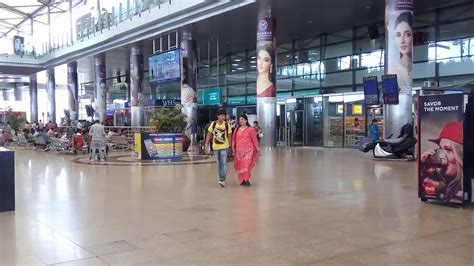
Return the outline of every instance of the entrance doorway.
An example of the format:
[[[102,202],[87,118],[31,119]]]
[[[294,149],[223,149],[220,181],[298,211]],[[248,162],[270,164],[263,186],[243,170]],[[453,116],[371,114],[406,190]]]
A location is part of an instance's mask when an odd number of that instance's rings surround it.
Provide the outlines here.
[[[290,145],[293,146],[303,146],[304,144],[304,111],[302,110],[292,110],[287,112],[287,122],[289,122],[290,123],[286,126],[290,128]]]

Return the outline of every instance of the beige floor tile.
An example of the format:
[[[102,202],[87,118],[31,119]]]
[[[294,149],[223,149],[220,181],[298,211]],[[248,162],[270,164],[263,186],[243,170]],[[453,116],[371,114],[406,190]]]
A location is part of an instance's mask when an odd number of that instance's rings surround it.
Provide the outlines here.
[[[49,264],[56,264],[73,261],[91,258],[95,257],[94,256],[94,255],[81,248],[75,248],[73,249],[60,249],[53,251],[46,252],[37,254],[37,255],[44,263]]]
[[[57,264],[54,265],[61,266],[106,266],[110,265],[110,264],[98,258],[91,258],[89,259],[79,260],[68,262]]]
[[[206,232],[204,232],[198,229],[193,229],[189,230],[177,232],[169,233],[162,234],[165,236],[176,240],[181,242],[188,241],[197,240],[207,238],[212,236],[212,235]]]
[[[42,265],[46,265],[46,263],[44,262],[39,258],[35,256],[19,256],[12,254],[8,255],[4,255],[0,256],[0,265],[33,265],[37,266]]]
[[[277,149],[264,152],[254,172],[253,187],[247,188],[239,187],[230,163],[227,189],[217,188],[214,164],[175,166],[90,166],[70,162],[76,157],[24,150],[17,150],[17,211],[10,213],[0,213],[0,265],[65,263],[75,265],[205,265],[422,265],[429,263],[451,265],[474,262],[474,215],[471,208],[461,209],[446,207],[439,204],[422,204],[417,197],[416,163],[374,162],[371,158],[355,150],[339,149]],[[436,254],[429,260],[421,259]]]
[[[428,256],[421,256],[418,258],[416,258],[416,261],[423,265],[441,266],[448,265],[463,265],[470,266],[474,265],[474,261],[466,259],[462,257],[457,257],[450,254],[442,253],[434,253],[436,254],[431,254]]]
[[[115,242],[102,244],[98,245],[90,246],[85,246],[84,249],[85,249],[89,252],[97,256],[109,255],[114,254],[129,252],[138,249],[137,247],[133,245],[126,241],[117,241]]]
[[[404,265],[409,262],[409,260],[399,257],[386,254],[386,253],[374,251],[365,251],[363,252],[357,252],[344,256],[343,257],[349,261],[359,265],[373,266],[384,265]]]

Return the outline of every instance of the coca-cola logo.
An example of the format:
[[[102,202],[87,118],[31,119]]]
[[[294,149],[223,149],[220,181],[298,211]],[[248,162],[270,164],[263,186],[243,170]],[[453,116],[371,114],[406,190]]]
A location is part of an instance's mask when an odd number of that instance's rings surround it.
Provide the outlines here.
[[[261,20],[259,23],[259,29],[262,31],[264,31],[268,29],[268,25],[269,26],[267,21],[265,20]]]
[[[425,191],[427,195],[432,196],[434,196],[436,192],[435,189],[435,187],[434,186],[430,184],[431,185],[426,185],[425,187]]]

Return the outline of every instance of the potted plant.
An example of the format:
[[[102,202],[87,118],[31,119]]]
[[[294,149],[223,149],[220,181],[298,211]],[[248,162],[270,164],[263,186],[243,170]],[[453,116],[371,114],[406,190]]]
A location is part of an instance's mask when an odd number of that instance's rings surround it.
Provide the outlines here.
[[[186,121],[186,115],[182,111],[179,106],[174,108],[160,108],[155,110],[151,119],[150,124],[155,127],[158,134],[180,134],[182,141],[182,151],[185,152],[190,148],[191,140],[184,133],[187,124]]]
[[[6,111],[6,113],[5,120],[15,132],[18,132],[20,128],[21,128],[25,125],[26,119],[20,114],[22,113],[14,112],[11,108]]]

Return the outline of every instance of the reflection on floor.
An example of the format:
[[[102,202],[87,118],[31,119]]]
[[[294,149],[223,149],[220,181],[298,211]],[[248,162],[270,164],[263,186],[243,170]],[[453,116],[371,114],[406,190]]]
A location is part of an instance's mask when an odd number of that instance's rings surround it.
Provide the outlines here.
[[[408,265],[474,265],[474,213],[472,209],[462,209],[421,203],[417,198],[414,163],[390,162],[376,162],[358,151],[337,149],[277,149],[263,154],[255,171],[252,187],[240,187],[229,163],[228,188],[217,188],[215,164],[152,166],[137,166],[85,165],[71,162],[75,157],[27,150],[17,150],[17,212],[0,214],[0,265],[30,264],[111,265],[226,265],[230,264],[251,265]]]

